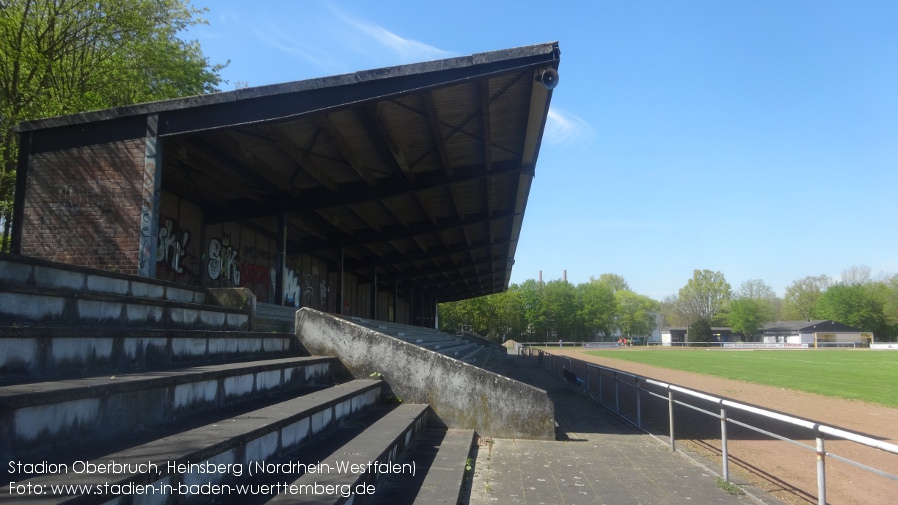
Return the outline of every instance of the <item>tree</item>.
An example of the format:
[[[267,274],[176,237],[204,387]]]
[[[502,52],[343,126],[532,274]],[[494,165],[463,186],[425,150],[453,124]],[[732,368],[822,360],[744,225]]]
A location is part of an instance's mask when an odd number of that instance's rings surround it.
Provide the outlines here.
[[[586,337],[591,340],[594,335],[599,335],[602,341],[607,341],[611,339],[616,325],[616,318],[618,310],[618,306],[615,293],[610,285],[603,282],[591,281],[591,282],[579,285],[578,289],[581,301],[580,316],[587,333]]]
[[[764,306],[764,302],[755,298],[743,297],[731,301],[728,307],[727,322],[734,333],[740,333],[748,339],[756,332],[760,329],[763,324],[769,320],[766,315],[769,310]]]
[[[735,294],[734,299],[748,299],[756,301],[762,322],[774,321],[780,318],[782,306],[782,301],[774,292],[772,288],[760,279],[752,279],[743,282]],[[727,309],[728,312],[732,310],[732,304]],[[746,334],[747,338],[751,334]],[[745,309],[744,305],[741,309]],[[727,319],[729,322],[729,315]]]
[[[625,278],[617,274],[605,273],[600,275],[598,279],[590,276],[590,283],[599,283],[607,285],[615,293],[622,290],[630,290]]]
[[[628,337],[649,337],[656,327],[656,315],[660,309],[661,303],[646,296],[637,294],[627,290],[622,290],[614,293],[618,308],[617,327],[621,334]]]
[[[817,301],[816,312],[818,317],[853,326],[863,331],[870,331],[880,335],[888,332],[888,328],[882,302],[875,295],[873,291],[869,286],[857,284],[850,285],[838,284],[829,288]]]
[[[782,311],[783,318],[787,320],[804,320],[818,317],[815,313],[816,305],[817,301],[832,283],[831,279],[825,275],[818,276],[808,276],[793,282],[790,286],[786,288],[783,304]]]
[[[872,282],[872,276],[871,278],[872,269],[867,265],[853,265],[842,272],[841,279],[841,283],[847,285],[864,285]]]
[[[751,279],[743,282],[735,294],[735,298],[747,298],[759,300],[767,300],[777,297],[770,286],[765,283],[762,279]]]
[[[713,334],[711,326],[708,320],[702,319],[697,319],[688,326],[687,335],[688,342],[697,343],[705,343],[713,341]]]
[[[684,327],[688,326],[689,322],[686,315],[682,310],[682,306],[677,295],[673,294],[665,297],[660,304],[660,310],[665,325],[670,326],[677,326]]]
[[[731,296],[731,287],[726,281],[722,273],[695,269],[692,278],[688,280],[686,285],[679,290],[677,300],[678,310],[690,324],[695,321],[702,320],[706,321],[710,324],[712,320],[721,310],[726,302]]]
[[[187,27],[204,22],[199,16],[203,11],[190,7],[187,0],[0,0],[0,148],[0,220],[5,224],[0,249],[7,250],[12,207],[18,147],[14,127],[22,121],[45,117],[217,91],[222,65],[212,65],[203,54],[198,43],[181,40],[177,34]]]
[[[578,299],[575,286],[565,280],[553,280],[545,283],[545,291],[548,327],[553,340],[559,338],[566,340],[582,339],[582,334],[578,336]]]
[[[528,324],[528,332],[529,340],[544,340],[548,333],[548,313],[546,305],[545,290],[545,283],[529,279],[521,284],[521,296],[523,303],[524,314]]]

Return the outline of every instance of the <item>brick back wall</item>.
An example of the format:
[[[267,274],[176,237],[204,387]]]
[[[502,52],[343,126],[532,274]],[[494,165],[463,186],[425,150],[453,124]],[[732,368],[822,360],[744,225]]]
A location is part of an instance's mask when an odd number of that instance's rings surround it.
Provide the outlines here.
[[[22,246],[22,254],[65,263],[131,274],[138,274],[142,177],[145,153],[145,139],[135,139],[31,154],[29,161]]]
[[[160,200],[159,226],[157,236],[156,275],[157,279],[200,286],[203,268],[202,261],[202,235],[204,212],[200,206],[163,190]]]

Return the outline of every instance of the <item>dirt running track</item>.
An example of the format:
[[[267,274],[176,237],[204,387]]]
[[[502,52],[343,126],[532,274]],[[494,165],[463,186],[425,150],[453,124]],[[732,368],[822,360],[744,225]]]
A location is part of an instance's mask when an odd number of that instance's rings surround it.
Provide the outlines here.
[[[898,445],[898,410],[858,401],[836,399],[803,392],[724,379],[644,365],[621,360],[585,355],[581,349],[551,349],[550,354],[563,355],[743,402],[859,433]],[[731,458],[730,472],[748,480],[787,504],[817,504],[816,461],[815,452],[765,436],[753,436],[731,438],[727,447]],[[827,502],[834,505],[893,505],[898,503],[898,482],[856,468],[831,458],[826,458]],[[839,440],[826,440],[826,451],[894,474],[898,473],[898,456]],[[705,438],[699,435],[689,442],[691,448],[720,462],[719,428]],[[814,438],[803,438],[802,442],[814,447]],[[898,395],[898,380],[895,385]]]

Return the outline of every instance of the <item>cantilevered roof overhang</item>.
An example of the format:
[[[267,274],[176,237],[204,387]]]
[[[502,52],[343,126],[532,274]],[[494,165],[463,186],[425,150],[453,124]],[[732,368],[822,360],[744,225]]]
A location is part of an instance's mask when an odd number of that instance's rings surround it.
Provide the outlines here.
[[[507,288],[552,94],[540,77],[558,69],[560,54],[557,42],[434,61],[166,101],[22,123],[18,131],[81,127],[125,118],[156,115],[163,152],[162,189],[204,206],[207,223],[236,222],[275,237],[281,223],[286,226],[287,253],[310,253],[364,279],[375,277],[379,283],[422,289],[444,302],[499,292]]]

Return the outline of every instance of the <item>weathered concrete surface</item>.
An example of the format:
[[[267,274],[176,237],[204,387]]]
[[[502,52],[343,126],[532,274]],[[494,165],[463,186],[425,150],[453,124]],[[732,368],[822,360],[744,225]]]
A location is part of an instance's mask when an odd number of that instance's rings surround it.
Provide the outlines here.
[[[52,262],[36,258],[0,253],[0,324],[9,325],[73,326],[231,330],[244,331],[252,329],[256,298],[245,288],[211,290],[164,281]]]
[[[336,365],[335,358],[319,357],[296,357],[245,363],[213,365],[146,373],[94,377],[0,387],[0,457],[6,460],[38,458],[49,451],[76,450],[94,442],[101,442],[117,435],[143,430],[148,426],[171,423],[182,418],[278,392],[296,392],[310,386],[331,382],[331,364]]]
[[[32,326],[28,327],[0,327],[0,384],[46,380],[73,375],[101,373],[116,374],[148,369],[213,363],[217,361],[241,359],[247,360],[279,358],[303,353],[298,347],[295,337],[287,333],[259,333],[224,331],[85,328]]]
[[[337,356],[355,378],[366,378],[376,372],[381,373],[394,395],[405,402],[427,403],[447,427],[474,429],[482,436],[554,440],[554,406],[545,391],[533,387],[327,314],[303,307],[296,314],[296,336],[311,354]]]

